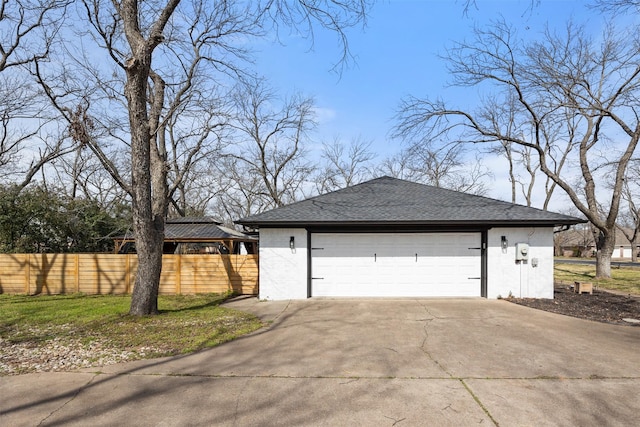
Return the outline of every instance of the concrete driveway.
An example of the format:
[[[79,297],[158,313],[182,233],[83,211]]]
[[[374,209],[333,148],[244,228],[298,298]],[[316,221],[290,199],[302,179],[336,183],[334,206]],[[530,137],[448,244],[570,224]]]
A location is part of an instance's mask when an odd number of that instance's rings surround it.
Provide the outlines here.
[[[186,425],[364,425],[368,426],[561,425],[640,425],[640,327],[608,325],[538,311],[503,301],[418,299],[414,300],[321,300],[262,302],[249,298],[233,301],[227,305],[255,313],[270,323],[269,327],[236,341],[192,355],[128,363],[80,372],[36,374],[0,378],[0,425],[135,425],[139,426]]]

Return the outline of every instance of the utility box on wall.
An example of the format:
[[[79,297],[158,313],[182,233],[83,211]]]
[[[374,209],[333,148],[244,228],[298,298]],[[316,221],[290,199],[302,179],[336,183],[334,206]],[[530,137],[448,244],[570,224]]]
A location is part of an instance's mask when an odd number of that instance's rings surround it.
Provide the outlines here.
[[[516,243],[516,261],[527,261],[529,258],[529,244],[525,243]]]

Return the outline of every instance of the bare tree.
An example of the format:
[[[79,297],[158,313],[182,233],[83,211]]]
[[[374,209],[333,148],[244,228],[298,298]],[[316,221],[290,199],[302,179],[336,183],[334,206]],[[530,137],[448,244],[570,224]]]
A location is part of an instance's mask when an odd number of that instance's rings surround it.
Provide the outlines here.
[[[86,146],[78,146],[74,152],[52,161],[53,166],[49,172],[49,181],[55,182],[60,191],[64,193],[65,197],[70,200],[78,198],[94,203],[107,211],[112,212],[130,204],[128,195],[112,178],[99,161]],[[123,154],[119,160],[118,168],[124,170],[128,169],[128,161],[127,156]]]
[[[67,49],[65,67],[58,69],[37,61],[33,72],[52,104],[67,121],[69,137],[91,151],[111,177],[131,198],[133,211],[133,225],[139,262],[130,313],[136,315],[157,314],[157,296],[162,260],[164,224],[173,195],[181,189],[193,165],[198,162],[209,135],[217,122],[215,113],[209,113],[207,99],[215,98],[215,86],[206,80],[205,66],[215,71],[218,66],[231,73],[233,69],[215,61],[218,38],[246,32],[240,24],[249,16],[219,3],[208,9],[203,2],[186,4],[184,9],[178,10],[179,0],[170,1],[163,5],[127,0],[117,3],[87,0],[82,3],[93,39],[113,65],[109,67],[96,65],[95,52]],[[130,161],[126,170],[120,167],[123,150],[128,153]],[[87,28],[79,28],[78,35],[87,35]],[[191,22],[191,26],[183,27],[184,22]]]
[[[51,102],[69,123],[69,133],[73,140],[90,149],[110,175],[131,197],[133,209],[133,224],[139,261],[130,312],[135,315],[155,314],[162,261],[164,222],[174,195],[186,190],[182,185],[189,176],[191,166],[202,161],[202,144],[197,132],[190,132],[188,145],[174,152],[168,139],[172,122],[182,130],[190,127],[184,121],[184,111],[196,114],[205,99],[219,97],[218,88],[229,87],[237,78],[247,78],[251,73],[245,68],[252,59],[247,47],[251,38],[262,36],[268,32],[269,27],[282,25],[311,37],[318,25],[336,32],[342,44],[343,58],[349,57],[345,29],[363,21],[369,6],[368,0],[302,2],[278,0],[238,2],[209,2],[205,0],[119,0],[82,0],[80,4],[85,17],[75,22],[76,34],[83,43],[67,45],[65,60],[56,64],[64,69],[54,70],[49,64],[37,63],[34,73]],[[130,178],[119,168],[114,156],[125,148],[130,156]],[[213,140],[218,141],[214,130],[218,121],[215,114],[205,126]],[[286,191],[274,186],[275,194],[282,203]]]
[[[233,95],[234,108],[230,115],[228,139],[235,142],[223,150],[219,157],[213,160],[209,168],[212,189],[211,210],[227,223],[232,224],[234,220],[294,201],[304,194],[305,186],[314,169],[306,157],[306,145],[308,134],[315,126],[312,100],[298,94],[288,99],[280,99],[262,79],[252,79],[239,83]]]
[[[534,203],[533,196],[536,186],[537,179],[540,171],[535,152],[530,148],[515,144],[507,140],[500,140],[499,143],[489,148],[489,152],[503,156],[507,160],[509,181],[511,185],[511,203],[518,203],[518,188],[524,198],[526,205],[531,207]],[[558,176],[564,166],[574,144],[573,140],[568,138],[566,145],[562,146],[563,135],[575,132],[576,122],[573,117],[567,117],[566,121],[560,120],[554,123],[549,123],[547,127],[541,129],[546,140],[554,140],[558,141],[557,149],[548,152],[547,157],[549,165]],[[521,131],[518,115],[519,107],[519,100],[512,94],[506,103],[499,99],[489,97],[485,102],[489,108],[483,109],[492,113],[482,119],[492,122],[493,127],[503,127],[505,134],[516,134]],[[545,197],[541,207],[546,211],[557,186],[551,179],[543,174]]]
[[[372,166],[371,161],[375,158],[375,154],[371,150],[371,142],[368,142],[359,137],[352,139],[348,147],[337,136],[332,143],[323,143],[322,157],[324,164],[320,166],[320,170],[315,179],[315,183],[317,190],[320,194],[336,190],[354,185],[364,181],[372,176]]]
[[[24,66],[38,59],[42,60],[48,57],[50,49],[64,16],[67,7],[73,0],[0,0],[0,72],[10,68]]]
[[[591,6],[602,11],[607,12],[611,12],[615,14],[624,14],[629,12],[636,13],[640,12],[640,1],[636,0],[595,0]]]
[[[211,176],[215,177],[212,181],[211,188],[215,188],[209,209],[212,212],[226,224],[232,226],[235,220],[263,211],[274,204],[265,196],[263,178],[257,174],[251,172],[251,164],[232,156],[226,156],[211,165]]]
[[[478,0],[463,0],[460,2],[463,8],[463,15],[470,15],[473,10],[477,10],[481,8],[482,5],[478,6]],[[530,14],[539,4],[540,0],[529,0],[528,5],[523,10],[523,14]]]
[[[589,39],[582,28],[569,24],[564,35],[560,35],[547,31],[540,42],[525,43],[517,39],[515,31],[504,23],[498,23],[487,31],[476,30],[475,41],[459,43],[448,52],[447,59],[455,84],[462,86],[488,85],[506,99],[518,99],[515,115],[517,127],[510,126],[491,110],[493,105],[483,105],[476,111],[465,111],[449,107],[444,102],[410,97],[404,101],[397,131],[409,137],[417,135],[435,137],[447,136],[456,140],[478,143],[508,143],[528,148],[537,154],[540,170],[568,195],[575,206],[598,229],[597,248],[597,277],[610,277],[610,262],[615,240],[615,230],[625,174],[640,137],[640,125],[637,99],[640,94],[640,46],[633,32],[617,33],[609,28],[598,42]],[[609,164],[615,165],[612,178],[613,186],[606,204],[597,202],[602,196],[599,176]],[[558,170],[554,160],[566,149],[571,151],[567,158],[574,167]],[[561,134],[548,131],[568,122],[573,124]],[[573,178],[578,175],[582,183],[577,188]]]
[[[640,246],[640,204],[636,203],[640,194],[640,161],[636,159],[629,169],[629,173],[622,186],[622,197],[626,206],[621,212],[618,224],[618,228],[629,241],[631,245],[631,257],[633,262],[637,262],[638,258],[638,246]]]
[[[382,173],[398,178],[411,180],[438,187],[479,195],[484,195],[488,191],[485,182],[491,175],[478,157],[471,160],[464,158],[468,155],[461,144],[455,143],[450,144],[444,143],[440,145],[432,141],[414,144],[395,155],[386,159],[382,165]]]
[[[208,165],[219,160],[224,145],[225,131],[228,120],[228,115],[224,108],[218,100],[210,100],[206,104],[199,106],[185,104],[176,109],[176,113],[167,119],[166,124],[167,143],[170,151],[167,155],[169,188],[169,198],[173,208],[179,216],[203,214],[212,195],[209,185],[209,170]]]
[[[296,200],[303,185],[314,169],[306,159],[305,143],[309,133],[315,126],[313,107],[313,100],[299,95],[280,101],[263,80],[259,80],[240,85],[235,96],[236,114],[230,125],[237,133],[234,149],[230,154],[247,167],[246,173],[260,177],[261,181],[261,195],[266,199],[265,208],[278,207]]]
[[[624,185],[622,192],[622,196],[626,204],[626,209],[621,213],[620,230],[631,243],[632,259],[635,263],[638,258],[638,252],[637,248],[640,243],[640,207],[636,202],[639,194],[638,181],[640,175],[638,163],[636,159],[634,164]],[[617,15],[640,14],[640,1],[636,0],[595,0],[592,6],[600,11]]]
[[[52,119],[41,106],[42,102],[36,88],[30,81],[26,67],[38,60],[47,60],[53,43],[61,25],[70,0],[0,0],[0,100],[0,178],[10,179],[14,184],[13,188],[18,192],[28,185],[36,174],[48,163],[72,150],[56,132],[56,127],[51,125]]]

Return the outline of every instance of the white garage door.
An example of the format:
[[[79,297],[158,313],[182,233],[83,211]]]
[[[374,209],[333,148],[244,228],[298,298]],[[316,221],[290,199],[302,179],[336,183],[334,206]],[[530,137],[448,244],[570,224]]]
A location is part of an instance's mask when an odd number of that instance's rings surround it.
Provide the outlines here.
[[[315,233],[311,235],[311,295],[331,297],[416,297],[481,296],[481,233],[462,233]]]

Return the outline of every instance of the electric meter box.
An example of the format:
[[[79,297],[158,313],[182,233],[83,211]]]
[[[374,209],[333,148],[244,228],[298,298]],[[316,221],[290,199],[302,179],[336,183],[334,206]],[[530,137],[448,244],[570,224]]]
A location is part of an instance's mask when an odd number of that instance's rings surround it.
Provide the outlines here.
[[[529,245],[526,243],[517,243],[516,246],[516,261],[527,261],[529,258]]]

